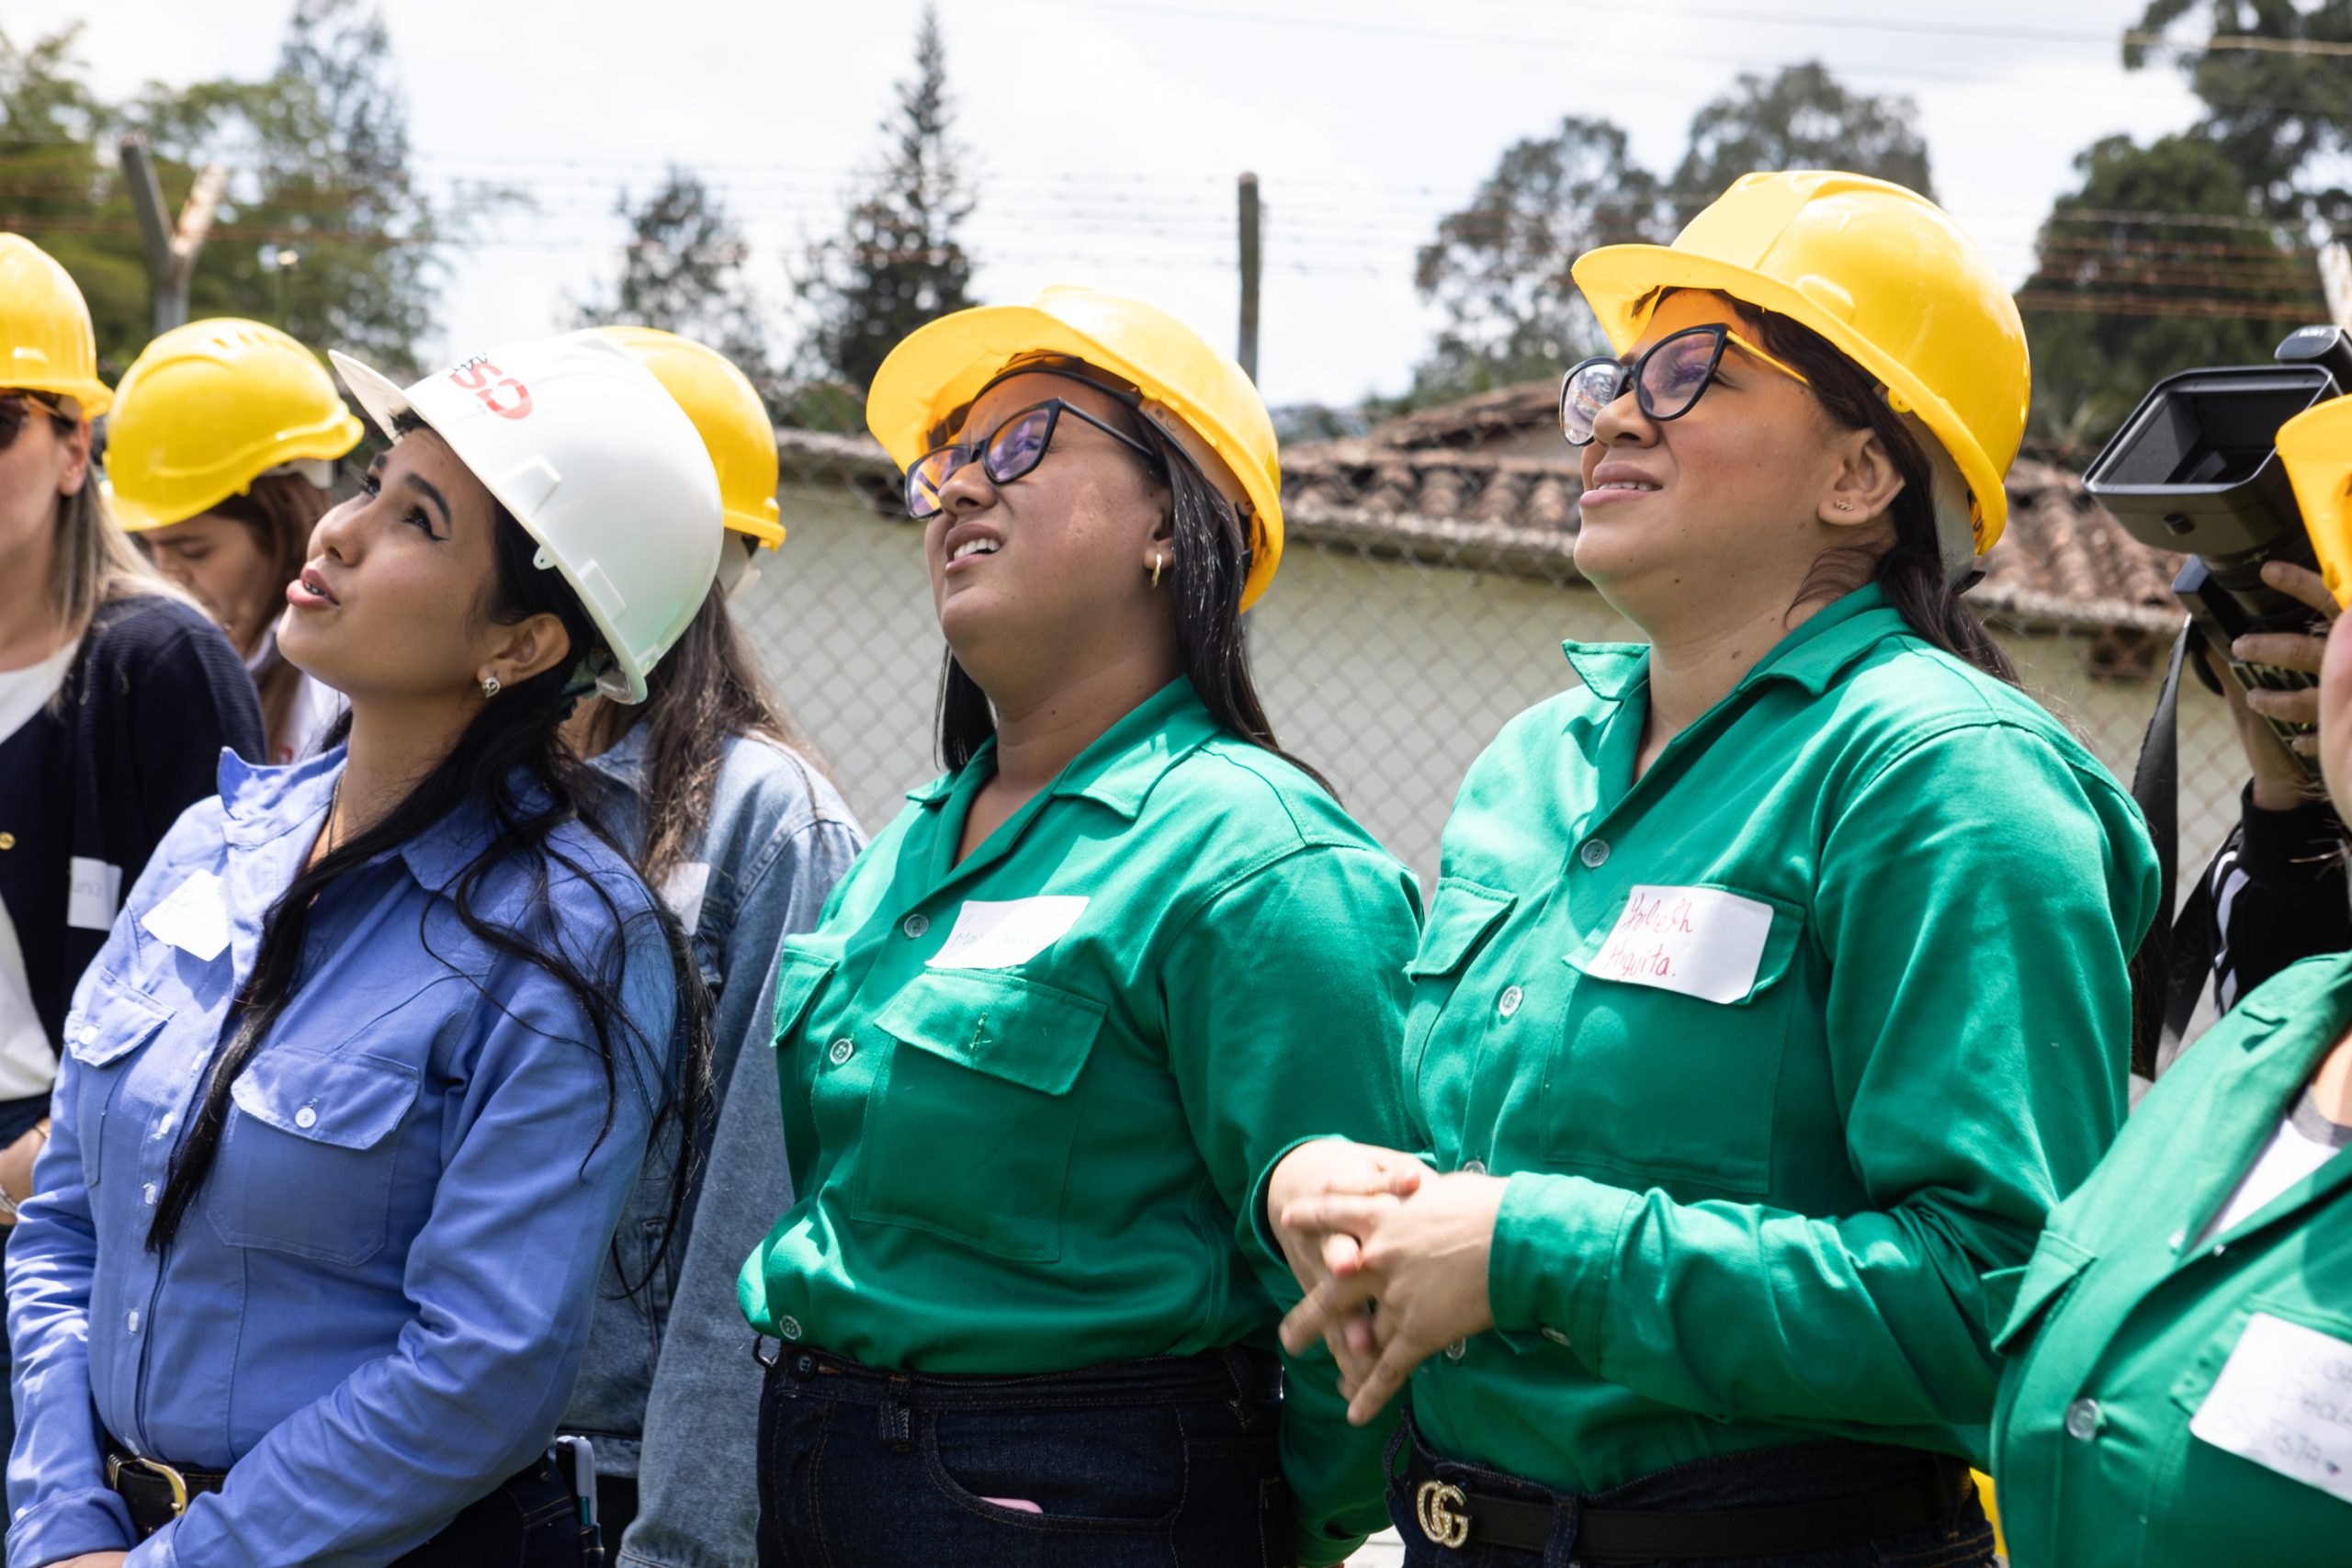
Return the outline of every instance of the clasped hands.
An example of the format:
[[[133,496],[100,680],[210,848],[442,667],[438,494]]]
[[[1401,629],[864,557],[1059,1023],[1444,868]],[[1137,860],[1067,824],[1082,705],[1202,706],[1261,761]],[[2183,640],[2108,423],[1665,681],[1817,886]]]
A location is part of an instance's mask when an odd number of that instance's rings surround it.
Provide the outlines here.
[[[1340,1389],[1349,1400],[1348,1419],[1358,1427],[1372,1421],[1429,1355],[1493,1326],[1487,1283],[1488,1257],[1507,1182],[1481,1173],[1438,1174],[1409,1154],[1329,1138],[1302,1145],[1277,1164],[1267,1187],[1267,1213],[1289,1264],[1306,1294],[1281,1325],[1282,1342],[1295,1355],[1322,1338],[1340,1366]]]

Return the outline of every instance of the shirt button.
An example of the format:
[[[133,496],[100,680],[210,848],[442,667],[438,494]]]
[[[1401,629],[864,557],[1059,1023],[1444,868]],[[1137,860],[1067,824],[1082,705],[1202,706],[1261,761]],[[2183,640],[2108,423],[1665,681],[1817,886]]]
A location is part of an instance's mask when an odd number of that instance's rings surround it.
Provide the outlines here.
[[[1461,1168],[1462,1173],[1476,1175],[1486,1175],[1487,1168],[1482,1161],[1474,1158],[1464,1163]]]
[[[1464,1359],[1466,1355],[1466,1340],[1457,1339],[1444,1348],[1444,1354],[1448,1361],[1457,1363]]]
[[[854,1055],[855,1047],[853,1041],[846,1037],[834,1041],[829,1051],[829,1059],[836,1066],[845,1064]]]
[[[0,830],[0,852],[14,849],[16,842],[16,837],[12,832]]]
[[[1513,985],[1507,987],[1498,998],[1498,1009],[1501,1017],[1507,1020],[1514,1016],[1523,1001],[1524,994],[1521,987]]]
[[[2097,1435],[2101,1424],[2101,1410],[2096,1399],[2086,1397],[2074,1401],[2065,1410],[2064,1427],[2069,1436],[2078,1440],[2089,1441]]]
[[[926,934],[930,927],[930,921],[924,914],[918,912],[907,916],[902,924],[903,934],[910,939],[919,939]]]
[[[314,1126],[318,1119],[317,1112],[313,1107],[306,1105],[298,1110],[294,1117],[295,1123],[299,1127],[306,1130]]]
[[[1565,1348],[1570,1344],[1568,1337],[1565,1332],[1549,1326],[1540,1328],[1541,1337],[1554,1344]]]
[[[152,1181],[142,1185],[142,1201],[145,1205],[152,1206],[155,1203],[157,1197],[157,1185]]]
[[[1608,860],[1611,848],[1605,840],[1596,838],[1586,840],[1579,852],[1579,858],[1588,868],[1599,868]]]
[[[95,1026],[85,1023],[78,1032],[77,1038],[80,1043],[85,1044],[95,1043],[98,1037],[98,1032]]]
[[[130,1309],[126,1315],[126,1328],[128,1333],[135,1336],[140,1331],[141,1314],[137,1309]]]
[[[795,1317],[786,1314],[780,1321],[778,1325],[782,1337],[788,1341],[798,1341],[802,1337],[803,1331],[802,1326]]]

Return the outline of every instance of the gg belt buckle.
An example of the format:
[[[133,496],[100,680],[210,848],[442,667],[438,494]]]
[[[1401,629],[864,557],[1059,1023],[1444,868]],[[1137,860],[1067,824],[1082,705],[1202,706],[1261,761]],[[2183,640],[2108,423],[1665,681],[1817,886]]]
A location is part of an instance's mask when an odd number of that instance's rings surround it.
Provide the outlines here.
[[[189,1497],[187,1483],[183,1474],[172,1466],[140,1456],[111,1456],[107,1458],[107,1472],[110,1489],[116,1486],[123,1471],[133,1470],[147,1472],[164,1481],[170,1489],[172,1516],[175,1518],[187,1513]]]
[[[1467,1497],[1459,1487],[1432,1479],[1422,1483],[1416,1495],[1416,1518],[1426,1538],[1437,1546],[1456,1551],[1467,1542],[1472,1521],[1466,1512]]]

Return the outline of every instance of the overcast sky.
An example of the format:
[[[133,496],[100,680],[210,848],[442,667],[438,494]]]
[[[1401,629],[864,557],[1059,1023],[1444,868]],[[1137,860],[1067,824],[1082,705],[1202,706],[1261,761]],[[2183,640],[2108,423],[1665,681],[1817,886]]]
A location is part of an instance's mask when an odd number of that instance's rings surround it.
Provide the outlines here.
[[[981,299],[1016,301],[1049,281],[1085,282],[1152,298],[1230,348],[1237,315],[1234,176],[1255,170],[1268,205],[1260,379],[1272,402],[1343,401],[1403,386],[1431,330],[1411,287],[1412,256],[1440,214],[1463,203],[1505,146],[1576,113],[1623,122],[1644,163],[1670,175],[1692,112],[1746,70],[1820,58],[1852,88],[1908,94],[1917,102],[1939,196],[2016,281],[2030,270],[2033,231],[2081,148],[2105,133],[2159,134],[2188,124],[2196,106],[2169,65],[2126,73],[2116,40],[2145,0],[1982,0],[1967,7],[1898,0],[940,0],[949,71],[982,207],[969,229]],[[875,157],[892,82],[907,75],[920,1],[387,0],[387,19],[410,100],[412,142],[426,184],[493,178],[531,191],[537,209],[495,221],[453,265],[443,299],[444,351],[550,330],[610,273],[621,225],[611,214],[616,186],[650,190],[668,161],[690,164],[726,192],[756,246],[752,267],[780,304],[785,261],[838,220],[843,180]],[[291,0],[7,0],[6,27],[17,43],[79,19],[82,53],[103,92],[269,70]]]

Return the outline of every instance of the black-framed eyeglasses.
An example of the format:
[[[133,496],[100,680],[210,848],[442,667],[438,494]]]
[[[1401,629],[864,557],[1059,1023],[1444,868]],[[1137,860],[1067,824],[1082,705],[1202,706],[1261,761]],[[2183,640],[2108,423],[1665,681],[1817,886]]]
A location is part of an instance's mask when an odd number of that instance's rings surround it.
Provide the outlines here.
[[[1713,380],[1727,344],[1805,385],[1811,384],[1803,374],[1724,323],[1709,323],[1671,333],[1632,360],[1598,356],[1573,366],[1563,378],[1558,414],[1565,439],[1575,448],[1590,444],[1600,413],[1632,388],[1642,413],[1656,423],[1674,420],[1689,412]]]
[[[979,460],[990,483],[1002,486],[1027,475],[1038,466],[1048,449],[1059,419],[1065,412],[1102,431],[1144,457],[1157,474],[1161,461],[1158,454],[1133,436],[1070,402],[1054,398],[1013,412],[981,442],[940,446],[920,457],[905,472],[905,498],[910,518],[924,522],[943,511],[942,490],[956,471],[969,463]]]
[[[62,403],[49,395],[26,389],[0,390],[0,452],[11,447],[26,427],[39,413],[61,424],[68,423]]]

